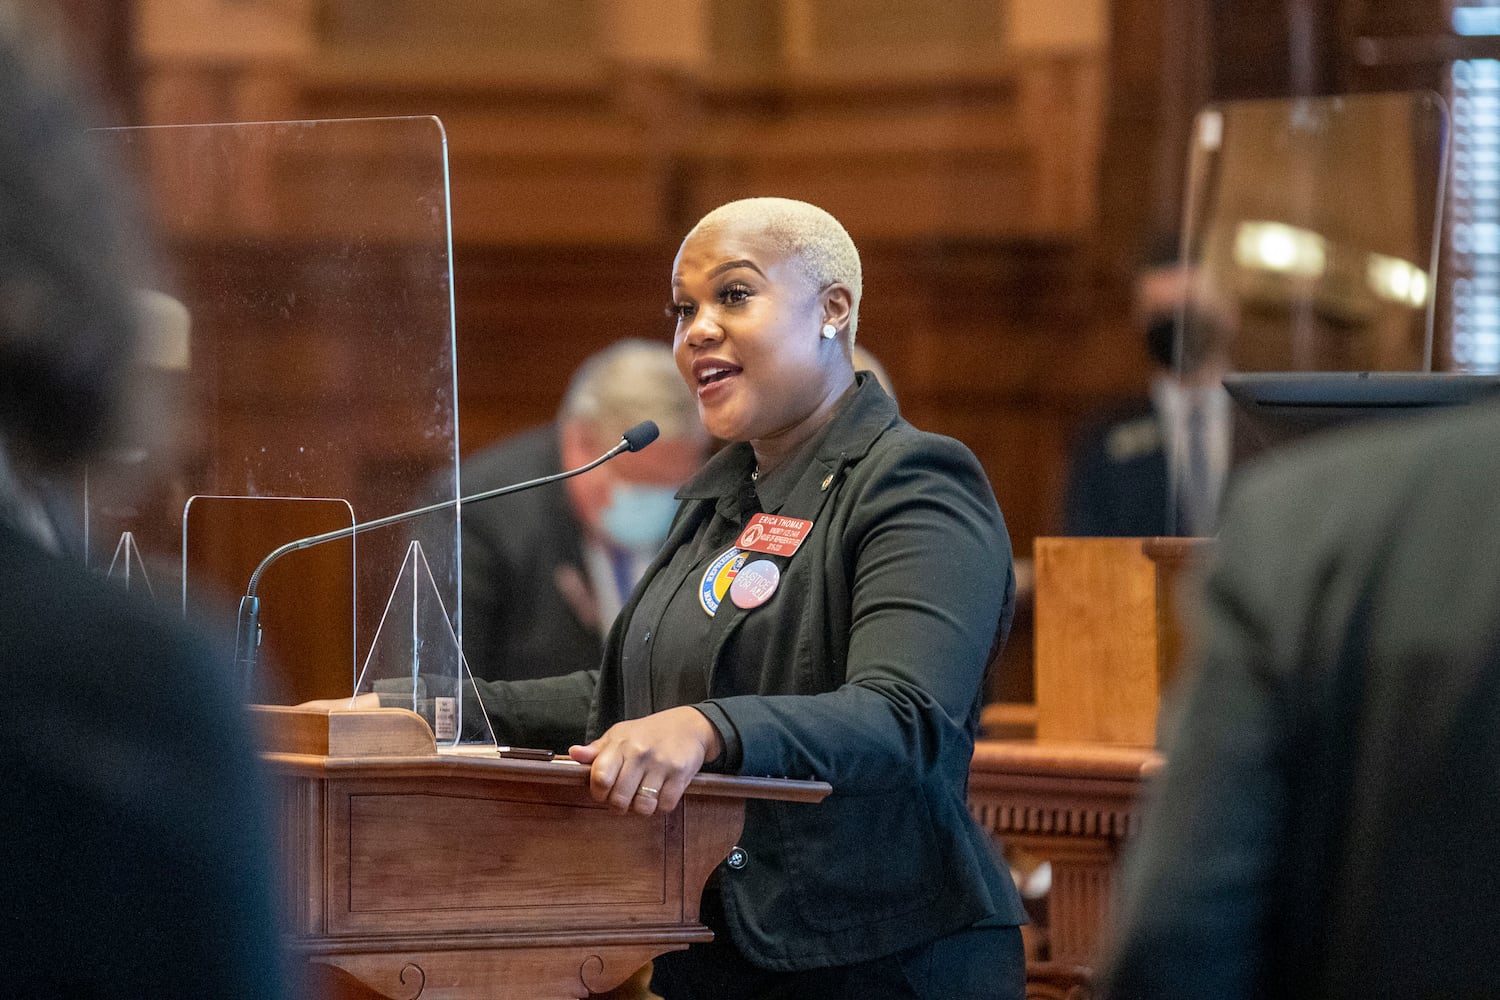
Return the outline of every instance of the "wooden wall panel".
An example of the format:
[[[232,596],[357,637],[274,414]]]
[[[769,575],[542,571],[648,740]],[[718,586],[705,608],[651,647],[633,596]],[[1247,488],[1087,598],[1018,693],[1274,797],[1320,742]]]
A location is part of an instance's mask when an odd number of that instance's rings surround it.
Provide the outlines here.
[[[1128,308],[1128,285],[1150,248],[1176,236],[1179,228],[1191,124],[1195,114],[1209,98],[1209,78],[1212,68],[1208,6],[1183,0],[1113,0],[1108,64],[1109,92],[1099,163],[1099,219],[1097,245],[1113,287],[1115,313]]]
[[[505,434],[551,420],[573,370],[588,356],[621,337],[670,338],[671,325],[665,314],[675,241],[647,247],[503,247],[462,245],[455,250],[461,448],[467,453]]]
[[[1142,237],[1171,215],[1183,148],[1162,120],[1181,117],[1179,53],[1193,51],[1186,0],[1087,0],[1063,10],[1047,0],[891,0],[859,4],[868,32],[851,38],[826,0],[769,0],[754,11],[720,0],[569,5],[564,24],[537,22],[538,0],[441,0],[124,0],[134,11],[133,53],[141,123],[435,114],[447,128],[454,227],[461,439],[465,451],[550,417],[576,363],[619,336],[670,336],[663,313],[670,263],[682,234],[702,212],[729,198],[771,193],[808,197],[844,219],[867,258],[862,339],[889,367],[905,410],[920,424],[965,440],[984,461],[1003,503],[1018,554],[1029,554],[1033,536],[1055,532],[1066,446],[1082,417],[1101,402],[1143,386],[1146,366],[1122,291]],[[510,13],[519,18],[495,46],[478,44]]]
[[[869,15],[865,58],[847,58],[848,35],[828,32],[832,8],[815,0],[786,0],[754,18],[728,16],[729,3],[663,0],[621,12],[591,4],[572,5],[568,25],[538,22],[530,0],[496,6],[456,0],[422,8],[420,45],[402,18],[422,5],[386,0],[377,5],[318,0],[134,0],[132,22],[142,119],[153,123],[335,115],[437,114],[448,129],[455,227],[464,446],[548,416],[574,363],[615,336],[657,333],[667,265],[684,228],[703,210],[730,197],[775,191],[819,200],[844,218],[871,259],[865,336],[904,386],[904,398],[932,420],[965,425],[978,451],[1001,455],[986,439],[990,412],[1032,427],[1053,454],[1097,399],[1132,391],[1144,374],[1136,337],[1123,319],[1123,266],[1101,258],[1097,246],[1131,247],[1174,199],[1159,179],[1161,156],[1153,117],[1170,106],[1179,52],[1192,50],[1191,22],[1180,0],[1113,0],[1108,19],[1101,0],[1061,18],[1034,0],[942,6],[923,45],[896,44],[917,7],[892,2]],[[552,38],[503,53],[477,44],[490,22],[456,33],[452,25],[504,14],[509,40],[524,28]],[[1027,533],[1053,524],[1054,484],[1014,497],[1012,520]],[[679,55],[651,42],[646,17],[678,14]],[[490,59],[461,59],[463,47],[491,52]],[[1056,484],[1056,464],[1038,480]]]
[[[1240,99],[1336,93],[1348,87],[1342,64],[1337,7],[1331,0],[1283,0],[1279,3],[1217,4],[1212,7],[1213,70],[1212,91],[1217,99]]]

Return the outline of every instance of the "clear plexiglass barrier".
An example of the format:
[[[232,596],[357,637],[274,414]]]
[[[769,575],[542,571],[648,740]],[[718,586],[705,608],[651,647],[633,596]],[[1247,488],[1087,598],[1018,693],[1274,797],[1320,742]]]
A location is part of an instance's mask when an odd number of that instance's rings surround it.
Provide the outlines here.
[[[235,638],[237,605],[265,556],[293,539],[334,532],[456,497],[458,455],[450,223],[445,135],[434,117],[114,129],[98,134],[140,179],[165,265],[163,287],[140,291],[149,347],[143,363],[158,395],[176,398],[181,424],[175,447],[131,446],[88,470],[83,531],[89,564],[164,596],[180,590],[184,609],[230,646]],[[284,704],[375,689],[424,714],[442,742],[455,742],[467,677],[457,644],[459,595],[458,513],[451,508],[289,553],[266,567],[257,582],[262,637],[248,682],[252,697]]]
[[[1187,290],[1178,326],[1177,361],[1179,375],[1221,380],[1233,399],[1235,461],[1300,435],[1354,420],[1458,402],[1494,389],[1494,379],[1447,373],[1446,358],[1434,356],[1434,310],[1442,288],[1438,264],[1450,121],[1441,97],[1426,91],[1222,103],[1206,108],[1197,116],[1191,145],[1180,255]]]
[[[1196,308],[1189,316],[1208,328],[1184,338],[1182,361],[1222,351],[1232,369],[1243,371],[1425,371],[1430,366],[1434,281],[1448,129],[1445,107],[1437,94],[1417,92],[1231,102],[1210,106],[1197,115],[1190,154],[1183,257],[1198,273]]]

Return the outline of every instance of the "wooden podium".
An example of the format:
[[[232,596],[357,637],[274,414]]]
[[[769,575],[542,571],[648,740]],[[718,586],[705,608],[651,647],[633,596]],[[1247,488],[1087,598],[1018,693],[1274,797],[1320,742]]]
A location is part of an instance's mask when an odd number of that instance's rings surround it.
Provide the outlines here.
[[[400,709],[313,712],[292,708],[258,707],[256,711],[277,797],[285,924],[292,953],[312,967],[328,966],[370,996],[430,1000],[506,997],[510,1000],[574,1000],[615,987],[656,955],[712,938],[697,916],[702,887],[741,833],[747,797],[816,802],[832,791],[827,783],[700,774],[674,813],[649,817],[613,814],[588,796],[586,768],[570,763],[502,759],[493,751],[440,751],[421,717]]]

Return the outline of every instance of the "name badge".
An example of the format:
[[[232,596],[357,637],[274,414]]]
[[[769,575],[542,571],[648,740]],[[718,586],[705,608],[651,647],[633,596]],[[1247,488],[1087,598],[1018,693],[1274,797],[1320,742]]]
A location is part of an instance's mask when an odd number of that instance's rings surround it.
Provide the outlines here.
[[[740,549],[778,556],[791,556],[800,546],[814,525],[812,521],[772,514],[761,513],[752,518],[737,540],[736,545]]]

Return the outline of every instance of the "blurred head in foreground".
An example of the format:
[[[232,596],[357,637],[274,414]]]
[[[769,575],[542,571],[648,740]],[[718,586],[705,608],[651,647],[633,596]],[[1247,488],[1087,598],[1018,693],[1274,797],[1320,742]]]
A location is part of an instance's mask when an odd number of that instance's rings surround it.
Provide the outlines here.
[[[133,256],[144,239],[115,202],[122,182],[103,164],[44,38],[22,33],[15,4],[0,4],[0,458],[0,754],[4,797],[25,806],[0,813],[0,852],[10,859],[0,900],[0,966],[25,970],[27,995],[82,997],[207,997],[277,1000],[286,994],[280,957],[270,823],[245,711],[226,674],[227,659],[153,605],[49,552],[48,496],[70,469],[126,441],[140,442],[131,413],[138,371],[151,362],[137,356],[142,271]]]
[[[103,450],[129,422],[127,401],[138,341],[138,313],[133,289],[142,283],[144,267],[118,197],[119,186],[102,163],[60,71],[8,13],[0,13],[0,98],[0,198],[0,440],[13,461],[45,471],[81,461]]]

